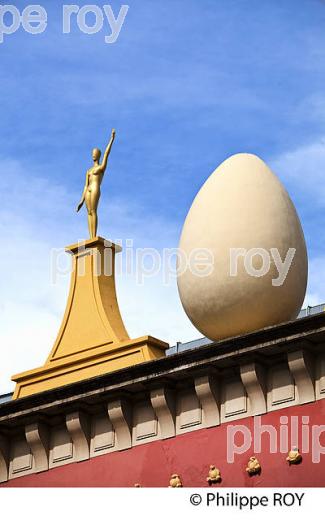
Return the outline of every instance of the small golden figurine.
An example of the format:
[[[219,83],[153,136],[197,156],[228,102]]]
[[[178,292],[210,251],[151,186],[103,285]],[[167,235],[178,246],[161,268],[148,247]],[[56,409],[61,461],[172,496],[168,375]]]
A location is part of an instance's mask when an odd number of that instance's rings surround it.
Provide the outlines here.
[[[261,471],[261,466],[258,460],[255,456],[251,456],[249,460],[246,469],[249,475],[255,475],[260,473]]]
[[[219,469],[217,469],[214,465],[210,465],[209,474],[206,480],[207,480],[208,483],[211,484],[217,483],[221,481],[221,475]]]
[[[180,476],[178,474],[174,474],[171,476],[170,483],[169,487],[172,488],[176,488],[183,487]]]
[[[289,462],[289,465],[294,464],[299,464],[302,460],[302,456],[300,453],[298,448],[297,447],[293,447],[292,450],[290,450],[286,459],[287,462]]]
[[[88,225],[90,237],[92,239],[96,237],[97,233],[98,220],[97,213],[97,209],[100,196],[100,187],[107,166],[107,162],[115,136],[115,131],[113,128],[109,143],[105,151],[102,163],[99,163],[101,152],[98,148],[93,148],[92,156],[94,164],[91,168],[87,170],[85,184],[81,199],[77,207],[77,212],[79,211],[85,202],[88,215]]]

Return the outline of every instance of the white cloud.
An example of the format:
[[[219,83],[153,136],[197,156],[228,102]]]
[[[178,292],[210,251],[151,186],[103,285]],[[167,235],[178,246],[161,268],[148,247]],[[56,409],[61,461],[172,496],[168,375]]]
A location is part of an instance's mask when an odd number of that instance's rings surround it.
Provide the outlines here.
[[[325,163],[325,136],[320,136],[316,141],[284,153],[270,161],[272,169],[281,179],[288,189],[289,193],[296,199],[304,213],[308,230],[307,240],[313,247],[313,256],[309,247],[309,261],[308,287],[303,307],[317,305],[325,302],[325,253],[322,240],[324,219],[323,212],[325,204],[325,185],[324,181]]]
[[[278,157],[271,161],[271,166],[274,171],[283,181],[287,186],[291,186],[295,193],[300,196],[303,196],[307,207],[311,204],[314,208],[316,203],[320,207],[325,207],[325,185],[324,181],[325,163],[325,137],[322,136],[315,142],[299,147],[294,150],[285,152]]]

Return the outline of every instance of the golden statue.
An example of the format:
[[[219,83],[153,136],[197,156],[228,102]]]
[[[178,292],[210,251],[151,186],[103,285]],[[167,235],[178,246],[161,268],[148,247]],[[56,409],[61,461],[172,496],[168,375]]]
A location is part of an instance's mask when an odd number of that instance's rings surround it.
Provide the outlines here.
[[[101,152],[98,148],[94,148],[92,154],[94,165],[86,172],[86,180],[81,199],[77,207],[77,212],[79,211],[85,201],[88,214],[88,226],[91,240],[97,236],[97,228],[98,224],[97,209],[100,196],[100,186],[107,166],[107,162],[115,136],[115,131],[113,128],[110,140],[104,154],[103,160],[101,164],[99,163]]]

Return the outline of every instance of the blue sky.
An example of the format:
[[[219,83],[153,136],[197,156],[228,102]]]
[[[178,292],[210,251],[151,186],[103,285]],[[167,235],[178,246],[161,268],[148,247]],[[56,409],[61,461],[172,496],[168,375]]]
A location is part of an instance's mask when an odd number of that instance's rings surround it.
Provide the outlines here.
[[[310,273],[306,303],[315,304],[325,299],[325,243],[323,229],[325,198],[324,178],[325,156],[325,0],[153,0],[128,0],[129,10],[117,41],[111,45],[104,43],[104,36],[110,33],[107,21],[101,33],[86,36],[72,23],[73,31],[68,35],[62,34],[62,2],[40,1],[48,14],[48,27],[42,35],[31,36],[21,29],[4,40],[0,47],[0,160],[3,194],[0,210],[0,225],[3,251],[0,266],[3,272],[0,308],[0,344],[7,358],[0,372],[0,392],[11,388],[10,374],[42,364],[53,343],[65,305],[68,280],[65,276],[56,284],[50,283],[49,251],[54,247],[62,247],[86,235],[86,217],[73,212],[83,188],[84,174],[91,161],[91,148],[106,146],[112,126],[116,128],[117,134],[103,186],[100,210],[100,234],[113,239],[133,238],[136,247],[176,247],[184,220],[194,196],[211,172],[229,155],[239,152],[252,152],[263,158],[279,176],[296,205],[304,230],[309,251]],[[118,289],[122,312],[131,337],[148,333],[169,341],[186,340],[201,336],[189,323],[179,303],[175,280],[166,288],[158,277],[138,287],[133,279],[118,278]],[[122,3],[115,1],[110,2],[116,15]],[[22,10],[29,2],[11,2]]]

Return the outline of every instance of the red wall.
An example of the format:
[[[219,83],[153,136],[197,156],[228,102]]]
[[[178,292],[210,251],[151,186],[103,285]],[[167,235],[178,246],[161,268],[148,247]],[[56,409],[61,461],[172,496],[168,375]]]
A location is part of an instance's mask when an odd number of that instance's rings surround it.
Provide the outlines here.
[[[221,470],[222,482],[215,487],[241,487],[245,486],[268,487],[279,486],[292,487],[325,486],[325,455],[321,455],[320,463],[312,462],[312,451],[303,455],[302,464],[289,466],[286,460],[286,453],[269,453],[268,434],[262,434],[262,452],[256,455],[263,467],[260,475],[250,477],[245,470],[249,457],[254,454],[254,448],[248,449],[247,453],[236,455],[234,463],[227,462],[227,428],[231,425],[243,425],[253,431],[253,418],[239,420],[212,428],[199,430],[162,441],[155,441],[120,452],[115,452],[90,459],[86,461],[59,467],[46,472],[18,478],[7,482],[2,486],[13,487],[123,487],[133,487],[135,483],[139,483],[144,487],[168,487],[171,473],[177,473],[181,476],[184,487],[208,487],[206,479],[210,463],[215,465]],[[310,425],[325,425],[325,399],[315,403],[284,409],[261,416],[262,424],[273,425],[279,433],[280,417],[287,417],[296,416],[299,426],[299,438],[298,445],[301,450],[301,417],[309,417]],[[320,437],[321,444],[325,447],[325,431]],[[243,438],[239,435],[235,442],[241,443]]]

